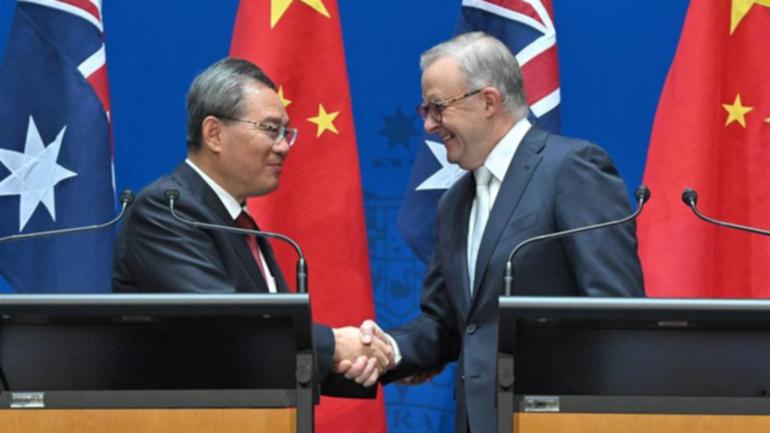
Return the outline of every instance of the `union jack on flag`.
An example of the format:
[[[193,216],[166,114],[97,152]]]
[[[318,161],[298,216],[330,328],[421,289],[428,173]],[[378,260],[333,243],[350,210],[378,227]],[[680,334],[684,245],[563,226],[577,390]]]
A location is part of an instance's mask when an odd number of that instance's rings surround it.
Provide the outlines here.
[[[104,222],[114,217],[115,209],[109,99],[101,0],[19,0],[0,72],[0,212],[0,237]],[[0,248],[0,286],[19,292],[108,292],[111,287],[112,250],[114,235],[112,231],[93,232],[3,243]]]
[[[560,93],[556,39],[551,0],[463,0],[461,13],[457,28],[457,34],[473,31],[483,31],[503,41],[515,55],[522,70],[526,95],[530,110],[530,119],[541,128],[553,132],[560,132]],[[440,197],[465,171],[446,161],[446,150],[440,142],[426,139],[415,160],[407,192],[399,213],[398,222],[400,231],[409,246],[425,264],[429,261],[434,249],[434,231],[437,204]]]

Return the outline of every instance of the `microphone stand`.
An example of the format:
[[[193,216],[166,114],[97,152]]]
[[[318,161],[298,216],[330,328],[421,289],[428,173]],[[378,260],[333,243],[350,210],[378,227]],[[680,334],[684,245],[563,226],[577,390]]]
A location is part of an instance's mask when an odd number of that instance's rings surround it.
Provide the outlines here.
[[[698,196],[697,192],[691,188],[686,188],[682,194],[682,200],[687,206],[691,208],[694,214],[700,219],[710,223],[724,227],[766,236],[770,236],[770,231],[743,225],[717,220],[709,217],[701,213],[697,208],[696,203],[697,205]]]
[[[124,217],[127,207],[134,201],[134,195],[132,191],[128,190],[125,190],[120,194],[119,199],[122,205],[120,212],[116,217],[106,222],[98,224],[85,226],[51,230],[38,232],[12,235],[0,238],[0,243],[8,242],[26,239],[30,239],[42,237],[88,231],[96,230],[108,227],[116,223]]]
[[[651,194],[650,190],[646,186],[642,185],[635,190],[635,197],[637,200],[637,210],[624,218],[558,232],[540,235],[529,238],[521,242],[515,246],[509,255],[505,265],[504,288],[505,296],[510,296],[513,284],[513,260],[515,256],[523,247],[532,243],[547,240],[557,239],[579,233],[621,224],[635,219],[641,212],[646,201],[650,198]]]
[[[305,258],[299,245],[292,239],[285,235],[279,233],[233,227],[190,220],[182,217],[177,214],[175,208],[175,203],[180,195],[180,191],[173,189],[166,189],[164,194],[169,203],[169,208],[173,217],[179,221],[188,224],[201,228],[212,230],[216,230],[245,235],[251,235],[260,237],[280,239],[290,244],[293,248],[298,256],[296,268],[296,281],[297,293],[307,293],[308,288],[307,283],[307,266]]]

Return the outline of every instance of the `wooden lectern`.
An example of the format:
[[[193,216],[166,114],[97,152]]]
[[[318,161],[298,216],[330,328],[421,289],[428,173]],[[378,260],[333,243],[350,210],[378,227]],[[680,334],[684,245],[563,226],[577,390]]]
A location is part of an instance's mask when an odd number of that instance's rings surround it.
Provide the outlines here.
[[[309,298],[307,294],[106,295],[2,295],[0,301],[0,424],[4,433],[59,432],[63,433],[172,432],[312,432],[314,408],[318,398],[317,375],[313,350]]]
[[[598,432],[687,432],[712,433],[729,431],[752,432],[770,432],[770,300],[718,300],[512,297],[501,296],[500,301],[500,323],[498,365],[498,431],[523,433]]]

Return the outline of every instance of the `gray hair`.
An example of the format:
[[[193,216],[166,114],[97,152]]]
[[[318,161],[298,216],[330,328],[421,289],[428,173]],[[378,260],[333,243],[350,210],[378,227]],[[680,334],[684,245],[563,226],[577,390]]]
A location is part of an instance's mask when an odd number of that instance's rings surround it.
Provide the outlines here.
[[[252,80],[271,89],[276,90],[275,84],[258,66],[246,60],[227,57],[210,66],[195,78],[188,92],[187,98],[188,120],[187,142],[189,150],[196,151],[200,149],[202,144],[202,124],[204,119],[211,115],[224,118],[237,118],[241,116],[244,110],[243,103],[243,87]]]
[[[523,118],[528,112],[528,106],[523,86],[521,70],[515,58],[509,49],[499,40],[483,32],[471,32],[458,35],[425,51],[420,57],[420,66],[423,71],[434,62],[442,58],[449,57],[457,61],[460,67],[466,73],[466,85],[469,91],[488,86],[496,88],[501,94],[504,108],[509,112]]]

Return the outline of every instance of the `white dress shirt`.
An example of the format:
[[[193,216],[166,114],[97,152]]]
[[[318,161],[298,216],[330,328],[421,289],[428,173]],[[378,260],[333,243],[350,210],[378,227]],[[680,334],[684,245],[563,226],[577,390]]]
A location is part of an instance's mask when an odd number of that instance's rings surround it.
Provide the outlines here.
[[[493,209],[495,201],[500,189],[502,181],[508,169],[517,149],[523,138],[532,126],[526,118],[522,118],[517,122],[492,150],[483,165],[491,172],[492,176],[489,187],[490,191],[490,209]],[[471,256],[471,241],[473,234],[473,228],[476,222],[475,218],[477,202],[474,198],[471,210],[468,227],[467,255]],[[475,177],[478,169],[476,169],[473,173]]]

